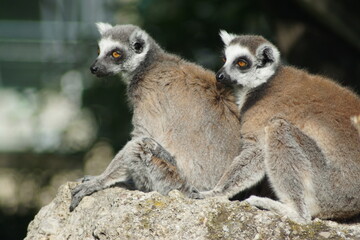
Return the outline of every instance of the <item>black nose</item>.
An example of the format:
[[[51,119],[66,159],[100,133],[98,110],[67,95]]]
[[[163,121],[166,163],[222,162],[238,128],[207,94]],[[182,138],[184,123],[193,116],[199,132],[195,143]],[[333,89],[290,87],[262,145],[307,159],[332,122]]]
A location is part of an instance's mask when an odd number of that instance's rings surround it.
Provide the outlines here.
[[[221,81],[220,82],[224,80],[225,78],[225,74],[222,72],[218,72],[216,75],[216,77],[217,81]]]
[[[216,77],[217,81],[223,84],[228,85],[232,85],[233,83],[233,81],[232,81],[230,76],[226,73],[226,72],[223,68],[221,69],[216,73]]]
[[[90,68],[91,73],[95,74],[96,73],[97,73],[99,69],[96,65],[92,65]]]

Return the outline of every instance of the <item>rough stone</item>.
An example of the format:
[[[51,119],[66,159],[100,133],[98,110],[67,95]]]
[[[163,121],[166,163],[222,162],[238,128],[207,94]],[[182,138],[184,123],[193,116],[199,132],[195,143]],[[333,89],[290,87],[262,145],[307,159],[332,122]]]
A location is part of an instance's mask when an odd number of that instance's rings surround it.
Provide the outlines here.
[[[96,193],[83,199],[79,205],[73,212],[69,212],[70,198],[70,190],[78,183],[67,183],[59,188],[58,194],[52,202],[41,209],[34,219],[29,225],[26,240],[73,240],[77,239],[94,240],[117,239],[164,239],[168,240],[191,239],[291,239],[360,239],[360,223],[344,224],[331,221],[315,220],[309,225],[300,225],[271,212],[257,209],[243,202],[235,201],[229,201],[223,198],[213,198],[202,200],[195,200],[186,198],[179,191],[173,191],[166,197],[155,192],[145,193],[138,191],[131,191],[120,188],[111,188]]]

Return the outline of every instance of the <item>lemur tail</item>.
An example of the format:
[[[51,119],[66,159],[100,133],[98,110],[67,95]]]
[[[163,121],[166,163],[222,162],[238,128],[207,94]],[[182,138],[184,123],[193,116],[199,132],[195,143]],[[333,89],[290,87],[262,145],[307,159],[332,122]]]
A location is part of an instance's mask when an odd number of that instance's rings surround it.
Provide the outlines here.
[[[351,119],[352,123],[355,127],[359,133],[360,135],[360,115],[356,115],[358,116],[352,116]]]

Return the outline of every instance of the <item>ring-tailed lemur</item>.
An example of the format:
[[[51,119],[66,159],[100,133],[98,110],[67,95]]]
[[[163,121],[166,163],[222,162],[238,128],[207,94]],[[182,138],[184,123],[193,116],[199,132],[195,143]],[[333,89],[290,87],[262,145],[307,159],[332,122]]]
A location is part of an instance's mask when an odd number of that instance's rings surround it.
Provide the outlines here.
[[[249,35],[236,35],[221,31],[220,35],[225,45],[225,65],[217,72],[217,80],[232,85],[237,93],[238,104],[241,111],[243,151],[234,160],[213,190],[200,193],[204,197],[219,195],[225,195],[229,197],[254,185],[266,175],[279,201],[253,196],[246,200],[252,205],[271,210],[301,223],[309,222],[312,217],[326,218],[346,218],[360,213],[360,141],[358,133],[349,118],[360,113],[360,99],[355,93],[322,76],[312,75],[297,68],[280,65],[280,54],[275,46],[262,37]]]
[[[132,181],[137,189],[145,191],[157,191],[166,195],[171,189],[178,189],[187,195],[196,198],[199,190],[203,191],[212,189],[219,180],[226,167],[240,151],[240,123],[238,117],[239,112],[232,94],[217,83],[214,73],[182,59],[177,56],[166,53],[147,33],[138,27],[131,25],[121,25],[113,26],[103,23],[96,24],[102,36],[99,42],[99,55],[90,69],[92,73],[100,77],[121,73],[128,87],[127,94],[133,109],[133,125],[132,138],[115,157],[104,172],[98,176],[86,180],[72,191],[72,202],[69,210],[74,210],[81,200],[85,196],[118,183],[126,183]]]

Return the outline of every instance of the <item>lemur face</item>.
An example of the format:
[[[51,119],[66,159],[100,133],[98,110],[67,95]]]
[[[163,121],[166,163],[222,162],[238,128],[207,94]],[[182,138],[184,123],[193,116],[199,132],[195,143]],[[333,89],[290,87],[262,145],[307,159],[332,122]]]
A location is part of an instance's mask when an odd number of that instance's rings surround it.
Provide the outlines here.
[[[239,86],[249,88],[255,88],[266,82],[275,72],[279,64],[280,54],[276,47],[262,37],[250,35],[238,35],[230,34],[225,31],[221,31],[220,35],[225,45],[223,61],[224,59],[224,66],[215,74],[218,81],[231,86]]]
[[[92,73],[99,77],[114,75],[120,73],[127,75],[131,75],[144,59],[149,49],[148,36],[144,31],[137,27],[132,25],[127,25],[111,26],[110,24],[102,23],[98,23],[97,26],[101,36],[98,46],[98,56],[95,61],[91,66],[90,69]]]

